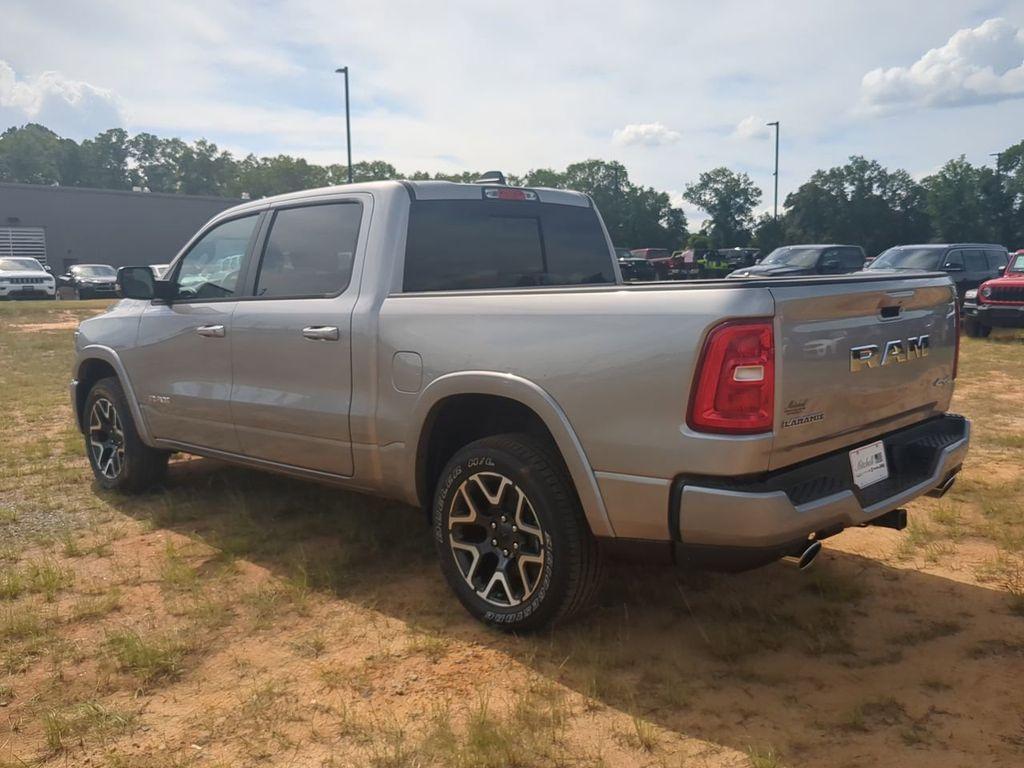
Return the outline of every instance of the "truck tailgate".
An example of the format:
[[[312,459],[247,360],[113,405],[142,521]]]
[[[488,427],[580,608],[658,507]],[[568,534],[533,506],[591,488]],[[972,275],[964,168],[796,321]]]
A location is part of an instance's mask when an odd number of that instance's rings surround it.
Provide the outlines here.
[[[953,367],[957,341],[956,312],[953,288],[947,277],[930,275],[877,281],[850,276],[825,283],[793,280],[770,288],[775,301],[776,354],[775,433],[770,464],[772,470],[860,442],[941,413],[948,408],[953,390]]]

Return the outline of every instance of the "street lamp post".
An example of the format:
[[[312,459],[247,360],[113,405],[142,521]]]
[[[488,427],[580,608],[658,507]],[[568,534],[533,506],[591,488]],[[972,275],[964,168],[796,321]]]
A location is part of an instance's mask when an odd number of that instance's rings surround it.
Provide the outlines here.
[[[765,125],[775,127],[775,147],[774,182],[774,219],[777,220],[778,216],[778,189],[779,157],[779,135],[780,125],[779,121],[772,121]]]
[[[353,174],[351,144],[350,118],[349,97],[349,71],[347,66],[335,70],[336,73],[344,74],[345,90],[346,135],[347,143],[348,177],[348,183],[353,183]]]

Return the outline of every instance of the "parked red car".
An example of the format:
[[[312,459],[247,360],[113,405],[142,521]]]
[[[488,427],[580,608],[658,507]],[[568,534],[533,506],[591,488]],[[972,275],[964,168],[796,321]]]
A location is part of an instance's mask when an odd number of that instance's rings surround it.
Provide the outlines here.
[[[987,337],[993,327],[1024,328],[1024,249],[1010,255],[1009,263],[1004,274],[997,278],[986,281],[976,290],[967,290],[963,307],[964,331],[970,337]]]

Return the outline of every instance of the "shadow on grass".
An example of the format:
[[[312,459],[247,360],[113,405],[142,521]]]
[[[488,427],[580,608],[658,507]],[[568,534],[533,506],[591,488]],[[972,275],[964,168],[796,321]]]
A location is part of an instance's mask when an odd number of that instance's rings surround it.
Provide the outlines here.
[[[571,625],[523,638],[485,630],[463,613],[436,566],[430,531],[422,512],[400,504],[199,459],[173,463],[164,492],[138,498],[110,497],[125,513],[167,529],[195,536],[227,555],[249,560],[330,597],[351,600],[443,637],[483,644],[588,697],[594,708],[609,707],[649,721],[669,731],[737,749],[774,745],[790,760],[820,764],[891,764],[893,750],[912,750],[922,765],[958,765],[983,751],[987,760],[1020,757],[1024,748],[1024,708],[1016,687],[1024,672],[1024,621],[1008,612],[1003,593],[827,548],[813,570],[803,574],[783,563],[735,576],[690,573],[671,568],[613,568],[597,610]]]

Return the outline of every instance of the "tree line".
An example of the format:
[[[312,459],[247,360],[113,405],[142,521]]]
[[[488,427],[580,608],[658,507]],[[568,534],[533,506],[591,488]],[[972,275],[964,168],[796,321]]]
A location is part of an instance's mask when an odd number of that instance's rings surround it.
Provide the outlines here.
[[[592,159],[568,165],[565,169],[538,168],[507,179],[513,184],[573,189],[592,195],[617,246],[658,248],[755,246],[765,252],[779,245],[800,242],[832,242],[862,244],[871,256],[896,243],[939,241],[991,241],[1014,247],[1024,246],[1024,140],[1002,151],[996,168],[972,165],[963,156],[949,161],[935,173],[917,181],[905,170],[890,170],[869,159],[853,155],[845,165],[818,171],[786,198],[779,217],[756,213],[763,200],[762,190],[745,174],[722,167],[709,170],[684,187],[683,198],[708,216],[697,232],[690,232],[684,212],[673,205],[667,193],[633,183],[622,163]],[[287,155],[237,158],[203,138],[194,142],[113,128],[81,142],[63,138],[39,123],[9,128],[0,135],[0,181],[127,190],[139,188],[155,192],[254,198],[347,182],[348,170],[344,164],[318,165]],[[353,164],[353,181],[393,179],[473,181],[479,172],[448,174],[419,171],[401,173],[389,162],[373,160]]]

